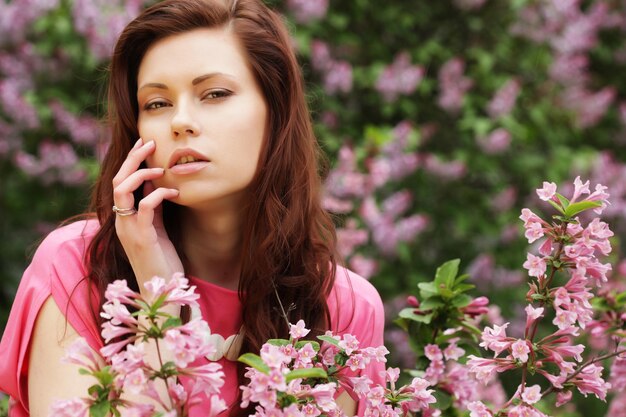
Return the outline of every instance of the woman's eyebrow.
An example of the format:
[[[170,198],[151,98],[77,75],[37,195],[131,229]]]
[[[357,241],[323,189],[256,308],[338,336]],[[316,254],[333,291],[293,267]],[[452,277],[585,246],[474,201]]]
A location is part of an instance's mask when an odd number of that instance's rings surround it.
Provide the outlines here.
[[[159,83],[147,83],[138,88],[138,92],[142,90],[143,89],[150,88],[154,88],[167,90],[168,88],[165,84]]]
[[[208,73],[197,77],[192,80],[192,85],[196,86],[197,85],[209,79],[216,77],[221,76],[229,78],[235,78],[232,75],[220,72],[214,72],[212,73]],[[147,83],[138,88],[138,92],[146,88],[154,88],[167,90],[169,88],[165,84],[159,83]]]
[[[214,72],[212,73],[208,73],[197,77],[193,80],[192,81],[192,85],[196,85],[201,83],[206,80],[216,77],[220,76],[230,78],[235,78],[232,75],[220,72]]]

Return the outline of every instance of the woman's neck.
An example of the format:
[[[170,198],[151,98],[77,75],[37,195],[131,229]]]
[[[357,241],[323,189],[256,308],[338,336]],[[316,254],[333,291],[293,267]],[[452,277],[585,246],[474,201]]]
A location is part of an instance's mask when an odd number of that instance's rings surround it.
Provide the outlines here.
[[[217,212],[199,211],[183,208],[180,217],[180,224],[181,248],[184,252],[186,274],[194,276],[208,282],[230,289],[237,289],[240,271],[241,227],[241,218],[239,213],[231,211],[227,212],[223,211]]]

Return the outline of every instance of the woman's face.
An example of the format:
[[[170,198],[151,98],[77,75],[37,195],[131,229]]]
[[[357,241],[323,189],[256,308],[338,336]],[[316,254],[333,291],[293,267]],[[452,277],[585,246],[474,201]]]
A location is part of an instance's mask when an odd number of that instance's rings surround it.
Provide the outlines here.
[[[177,188],[181,192],[174,202],[190,207],[200,208],[217,203],[224,207],[240,208],[247,187],[255,174],[267,124],[267,105],[250,69],[244,51],[233,34],[222,28],[194,30],[162,39],[149,48],[139,67],[137,96],[139,108],[138,131],[144,142],[154,140],[157,148],[147,159],[147,166],[165,168],[164,176],[154,181],[156,187]]]

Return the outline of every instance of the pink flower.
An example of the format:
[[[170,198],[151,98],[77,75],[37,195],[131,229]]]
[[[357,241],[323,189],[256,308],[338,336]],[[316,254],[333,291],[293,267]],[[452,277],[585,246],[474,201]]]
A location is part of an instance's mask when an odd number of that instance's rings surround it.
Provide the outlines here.
[[[521,394],[521,397],[524,402],[528,404],[534,404],[541,399],[541,387],[538,385],[532,385],[534,386],[524,388]]]
[[[538,257],[529,253],[527,253],[527,262],[524,262],[523,267],[529,270],[529,275],[534,277],[541,278],[545,274],[546,270],[546,263],[544,258]]]
[[[534,223],[529,223],[527,227],[526,226],[525,236],[530,244],[541,238],[544,236],[544,230],[541,223],[536,222],[532,222]]]
[[[121,303],[128,304],[135,304],[134,299],[137,295],[129,288],[126,280],[116,280],[108,285],[105,293],[105,297],[108,301],[112,302],[117,300]]]
[[[443,355],[441,350],[438,345],[433,344],[429,344],[424,347],[424,353],[427,358],[432,361],[438,360],[442,360],[443,359]]]
[[[329,4],[329,0],[288,0],[287,5],[297,21],[304,24],[323,18],[327,12]]]
[[[347,355],[351,355],[353,351],[358,349],[359,345],[357,338],[350,334],[345,334],[342,339],[338,344],[340,348],[344,349],[344,350]]]
[[[565,391],[561,391],[557,392],[557,397],[555,405],[559,407],[565,404],[570,401],[571,401],[573,394],[574,393],[570,390],[563,390]]]
[[[295,324],[297,325],[290,324],[290,336],[295,339],[299,339],[307,335],[310,331],[310,330],[305,328],[305,324],[304,320],[300,320]]]
[[[396,100],[400,94],[408,95],[413,93],[425,75],[425,69],[421,66],[411,65],[410,61],[410,57],[408,53],[404,52],[396,55],[394,62],[385,68],[379,76],[375,87],[382,95],[385,101],[392,102]]]
[[[496,355],[509,348],[511,344],[511,339],[506,336],[506,329],[509,323],[505,323],[504,325],[500,326],[494,324],[493,328],[487,327],[483,330],[481,337],[482,341],[480,344],[480,346],[490,350],[494,351]]]
[[[481,137],[477,138],[477,143],[485,153],[490,154],[497,154],[505,151],[509,148],[512,138],[510,132],[503,128],[498,128],[493,131],[485,137]]]
[[[50,414],[51,416],[60,417],[85,417],[88,411],[88,404],[84,400],[80,399],[73,399],[69,400],[59,400],[55,401],[51,407]]]
[[[137,395],[141,394],[144,390],[148,379],[143,369],[137,369],[127,375],[124,380],[124,390],[132,394]]]
[[[467,409],[470,411],[470,417],[493,417],[493,413],[480,401],[473,401],[467,405]]]
[[[512,79],[503,85],[496,93],[488,105],[487,112],[491,118],[496,119],[510,113],[515,105],[516,100],[520,90],[520,84],[518,80]]]
[[[530,349],[526,340],[519,339],[511,345],[511,350],[513,358],[518,360],[523,363],[526,363],[528,360],[528,354],[530,353]]]
[[[65,354],[62,358],[60,362],[76,364],[87,369],[94,369],[94,366],[98,364],[95,356],[85,339],[81,337],[72,342],[65,350]]]
[[[539,189],[537,189],[537,193],[540,199],[544,201],[547,201],[551,199],[555,196],[556,192],[557,186],[554,182],[548,182],[544,181],[543,184],[543,188]]]

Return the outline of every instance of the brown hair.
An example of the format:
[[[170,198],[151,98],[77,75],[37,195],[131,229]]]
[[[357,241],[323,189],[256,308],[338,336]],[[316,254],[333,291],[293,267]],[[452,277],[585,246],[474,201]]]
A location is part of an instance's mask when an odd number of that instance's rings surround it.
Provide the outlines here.
[[[291,322],[302,319],[318,334],[324,332],[331,323],[326,299],[333,285],[336,267],[335,246],[336,238],[332,220],[321,206],[321,183],[318,163],[321,159],[321,153],[314,136],[305,97],[302,78],[287,30],[279,15],[269,9],[259,0],[166,0],[149,8],[127,26],[119,38],[112,58],[109,91],[109,114],[112,131],[112,142],[104,159],[101,173],[96,185],[92,205],[102,226],[89,247],[89,278],[103,292],[107,284],[115,279],[124,278],[137,290],[136,278],[116,234],[114,225],[112,180],[137,138],[138,104],[136,98],[138,68],[147,49],[157,41],[168,36],[200,28],[223,27],[235,34],[245,50],[253,73],[264,95],[268,108],[268,127],[255,177],[250,186],[249,205],[244,209],[242,233],[241,274],[239,282],[239,296],[243,303],[243,352],[259,350],[262,344],[270,338],[289,336],[279,303],[292,309],[289,318]],[[176,245],[177,207],[167,201],[164,205],[164,220],[170,236]]]

